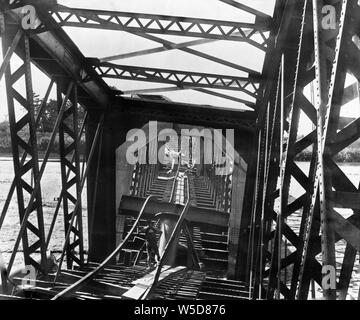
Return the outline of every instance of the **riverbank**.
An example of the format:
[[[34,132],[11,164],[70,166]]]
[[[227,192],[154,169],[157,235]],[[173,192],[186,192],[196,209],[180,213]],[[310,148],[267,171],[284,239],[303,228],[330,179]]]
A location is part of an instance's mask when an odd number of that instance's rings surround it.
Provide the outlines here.
[[[0,153],[0,161],[12,161],[13,159],[13,157],[11,153]],[[60,161],[60,158],[58,153],[50,153],[48,160],[51,161]],[[40,152],[38,153],[39,161],[43,161],[43,160],[45,156],[45,152]],[[84,155],[80,155],[80,161],[84,161],[85,160],[85,156]]]

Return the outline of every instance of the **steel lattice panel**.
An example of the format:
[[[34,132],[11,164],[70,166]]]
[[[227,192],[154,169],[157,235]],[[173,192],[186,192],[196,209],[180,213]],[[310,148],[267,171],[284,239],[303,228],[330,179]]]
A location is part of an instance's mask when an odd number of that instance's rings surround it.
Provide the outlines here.
[[[24,56],[21,65],[16,71],[12,72],[9,64],[5,74],[6,85],[8,96],[8,105],[12,147],[15,176],[15,182],[18,201],[18,206],[19,214],[22,226],[15,244],[15,253],[17,250],[21,239],[22,241],[25,263],[27,265],[31,265],[39,269],[39,264],[34,259],[33,254],[40,250],[42,261],[44,264],[46,256],[41,188],[40,185],[34,187],[38,181],[39,169],[35,122],[33,106],[33,95],[31,74],[30,57],[29,38],[23,34],[19,44],[24,50]],[[18,80],[25,80],[26,92],[25,97],[14,87]],[[29,140],[25,141],[20,135],[21,130],[28,130],[29,134]],[[3,52],[7,51],[9,38],[3,40]],[[9,263],[9,270],[10,270],[15,258],[14,253]]]
[[[71,269],[74,261],[78,265],[82,265],[84,261],[83,246],[82,212],[81,207],[80,167],[79,150],[78,106],[77,101],[77,91],[75,86],[72,94],[72,98],[66,102],[67,107],[63,114],[59,130],[60,153],[62,182],[63,190],[63,209],[65,229],[65,234],[69,234],[69,239],[66,247],[67,263],[67,267]],[[58,96],[57,100],[60,109],[63,100],[60,87],[58,85]],[[70,231],[69,228],[73,215],[75,215],[75,222],[71,224]]]

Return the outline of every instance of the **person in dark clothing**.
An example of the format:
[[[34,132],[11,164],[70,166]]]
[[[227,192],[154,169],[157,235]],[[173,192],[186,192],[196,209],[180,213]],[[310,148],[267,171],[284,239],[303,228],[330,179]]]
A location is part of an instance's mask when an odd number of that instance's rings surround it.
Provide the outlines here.
[[[1,252],[0,253],[0,277],[3,289],[6,293],[7,289],[7,282],[8,278],[7,269],[4,260],[3,260]]]
[[[148,220],[148,224],[146,228],[144,229],[146,244],[147,252],[148,258],[147,256],[148,268],[152,267],[152,261],[154,261],[154,255],[156,258],[155,263],[160,261],[160,257],[157,242],[157,234],[161,234],[162,232],[157,228],[156,228],[151,220]]]

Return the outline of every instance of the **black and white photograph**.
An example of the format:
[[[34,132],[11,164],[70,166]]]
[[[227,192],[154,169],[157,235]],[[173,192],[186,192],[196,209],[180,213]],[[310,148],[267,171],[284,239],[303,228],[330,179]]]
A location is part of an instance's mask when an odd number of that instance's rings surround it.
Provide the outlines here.
[[[0,300],[25,301],[30,306],[34,300],[111,301],[126,306],[131,319],[207,316],[216,319],[229,318],[245,301],[256,308],[256,301],[303,300],[360,300],[360,0],[0,0]]]

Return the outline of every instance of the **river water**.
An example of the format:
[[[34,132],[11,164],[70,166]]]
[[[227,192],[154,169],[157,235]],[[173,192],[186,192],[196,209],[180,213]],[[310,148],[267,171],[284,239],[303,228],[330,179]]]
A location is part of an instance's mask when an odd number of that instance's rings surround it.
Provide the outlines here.
[[[61,171],[59,162],[52,161],[47,164],[42,181],[41,189],[42,193],[45,229],[46,235],[51,223],[61,188]],[[3,254],[5,260],[8,261],[14,246],[20,225],[17,207],[16,194],[14,195],[0,233],[0,249]],[[13,164],[11,158],[0,158],[0,209],[2,210],[14,175],[13,170]],[[64,235],[64,227],[63,223],[62,210],[60,210],[49,246],[49,249],[57,253],[62,250]],[[353,163],[340,164],[340,167],[349,178],[354,185],[358,188],[360,179],[360,164]],[[360,281],[360,271],[357,256],[357,262],[353,272],[353,280],[351,284],[350,297],[357,297],[357,293]],[[82,194],[83,222],[85,248],[87,248],[87,218],[86,195],[86,185]],[[300,211],[290,216],[287,221],[288,225],[298,234],[301,215]],[[297,183],[291,180],[290,191],[290,196],[296,198],[302,195],[306,191]],[[339,267],[344,255],[345,245],[345,241],[339,241],[336,245],[336,256]],[[298,162],[299,167],[308,176],[309,162]],[[17,253],[14,266],[22,266],[22,253]],[[352,210],[344,210],[339,211],[346,219],[352,212]],[[34,220],[34,214],[31,214],[30,222]],[[295,250],[289,246],[289,251]],[[29,194],[25,197],[29,200]]]
[[[43,205],[43,211],[45,230],[47,236],[52,221],[57,203],[57,200],[60,195],[61,187],[61,172],[60,163],[56,161],[51,161],[47,163],[42,180],[41,188]],[[19,218],[15,191],[0,233],[0,249],[3,254],[5,261],[9,261],[20,227],[20,220]],[[0,158],[0,210],[2,210],[10,188],[14,175],[13,164],[12,159],[6,158]],[[61,206],[58,214],[49,246],[49,250],[56,252],[61,252],[65,235],[62,208]],[[87,249],[87,215],[86,192],[86,184],[82,194],[83,223],[84,233],[84,245]],[[16,256],[14,267],[22,265],[22,245],[20,244],[20,251]],[[36,216],[33,212],[28,219],[36,224]],[[25,199],[29,200],[29,194],[25,193]],[[29,235],[30,241],[33,239],[32,234]]]

